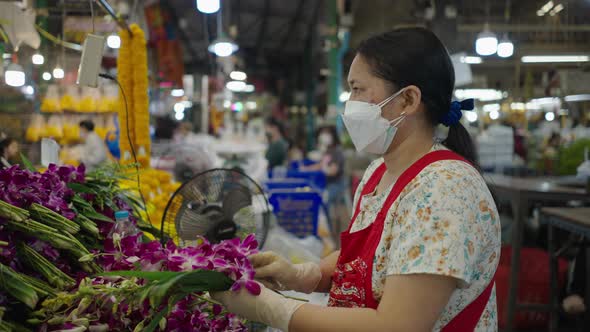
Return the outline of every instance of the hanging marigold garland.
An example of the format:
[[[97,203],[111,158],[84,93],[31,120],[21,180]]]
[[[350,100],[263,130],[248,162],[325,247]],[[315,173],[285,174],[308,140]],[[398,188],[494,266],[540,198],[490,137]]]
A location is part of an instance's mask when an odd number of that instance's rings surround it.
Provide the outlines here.
[[[127,134],[128,132],[137,156],[137,161],[145,167],[149,167],[150,154],[151,148],[150,143],[149,122],[147,48],[144,33],[137,24],[132,24],[130,28],[132,35],[126,30],[121,30],[119,34],[121,41],[121,46],[119,50],[119,56],[117,60],[118,78],[127,98],[128,114],[125,109],[125,101],[121,93],[119,99],[119,113],[121,164],[134,163],[131,147]]]

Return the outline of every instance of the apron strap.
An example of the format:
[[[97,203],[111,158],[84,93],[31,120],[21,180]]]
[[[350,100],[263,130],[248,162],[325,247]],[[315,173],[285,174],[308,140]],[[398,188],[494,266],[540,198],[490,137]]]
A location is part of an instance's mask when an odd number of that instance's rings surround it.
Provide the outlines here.
[[[387,169],[385,163],[382,163],[372,174],[367,182],[362,189],[356,205],[354,213],[351,219],[350,225],[349,225],[348,229],[349,231],[360,212],[360,207],[362,200],[363,196],[367,195],[373,192],[379,183]]]
[[[490,283],[480,295],[448,323],[444,327],[440,332],[469,332],[474,331],[488,303],[492,293],[493,288],[495,284],[495,280],[493,278]]]

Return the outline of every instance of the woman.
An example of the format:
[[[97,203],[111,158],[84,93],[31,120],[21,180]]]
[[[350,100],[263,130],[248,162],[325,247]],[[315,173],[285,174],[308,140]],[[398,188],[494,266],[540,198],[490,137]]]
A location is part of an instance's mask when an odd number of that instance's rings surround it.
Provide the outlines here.
[[[370,165],[355,196],[355,209],[350,228],[342,234],[342,250],[322,260],[320,266],[311,263],[292,265],[273,253],[262,253],[251,258],[259,279],[268,287],[306,292],[330,292],[329,307],[320,307],[287,299],[263,287],[259,296],[251,296],[247,292],[214,294],[230,311],[249,319],[291,331],[497,331],[496,301],[493,279],[499,258],[500,246],[500,223],[492,197],[477,167],[473,144],[466,130],[459,122],[462,106],[468,107],[467,103],[451,102],[454,83],[454,71],[446,49],[432,32],[421,28],[403,28],[379,35],[362,42],[347,77],[353,93],[342,116],[356,149],[384,156]],[[441,123],[449,127],[448,136],[441,144],[434,142],[435,127]]]
[[[11,161],[18,157],[19,151],[19,145],[17,140],[13,138],[8,137],[0,141],[0,168],[3,169],[11,167]]]
[[[266,119],[265,128],[269,146],[265,155],[268,162],[268,169],[272,171],[272,169],[278,166],[284,166],[286,162],[289,148],[289,144],[286,139],[285,130],[283,124],[272,118]]]
[[[322,171],[326,176],[326,190],[328,194],[328,205],[336,203],[342,200],[346,190],[346,184],[344,174],[344,166],[345,160],[336,129],[334,126],[327,126],[321,128],[318,132],[317,138],[318,144],[318,149],[323,154],[319,163],[307,166],[303,166],[301,170],[309,170]]]

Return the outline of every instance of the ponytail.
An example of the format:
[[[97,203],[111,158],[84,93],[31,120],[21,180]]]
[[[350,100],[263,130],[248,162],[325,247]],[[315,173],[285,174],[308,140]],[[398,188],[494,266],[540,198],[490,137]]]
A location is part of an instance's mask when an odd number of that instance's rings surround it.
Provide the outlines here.
[[[465,127],[459,122],[449,126],[448,137],[441,143],[449,149],[458,154],[464,158],[468,161],[479,171],[482,171],[478,161],[476,147],[471,136]]]

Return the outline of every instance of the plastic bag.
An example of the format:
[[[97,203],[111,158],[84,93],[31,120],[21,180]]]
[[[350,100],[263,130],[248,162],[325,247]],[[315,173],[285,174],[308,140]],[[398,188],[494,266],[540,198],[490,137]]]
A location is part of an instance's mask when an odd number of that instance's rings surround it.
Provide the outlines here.
[[[300,239],[278,226],[275,226],[270,229],[264,246],[261,250],[266,251],[272,251],[277,253],[288,259],[293,263],[314,262],[318,263],[320,260],[323,248],[322,242],[317,238],[313,236],[309,236],[303,239]]]

